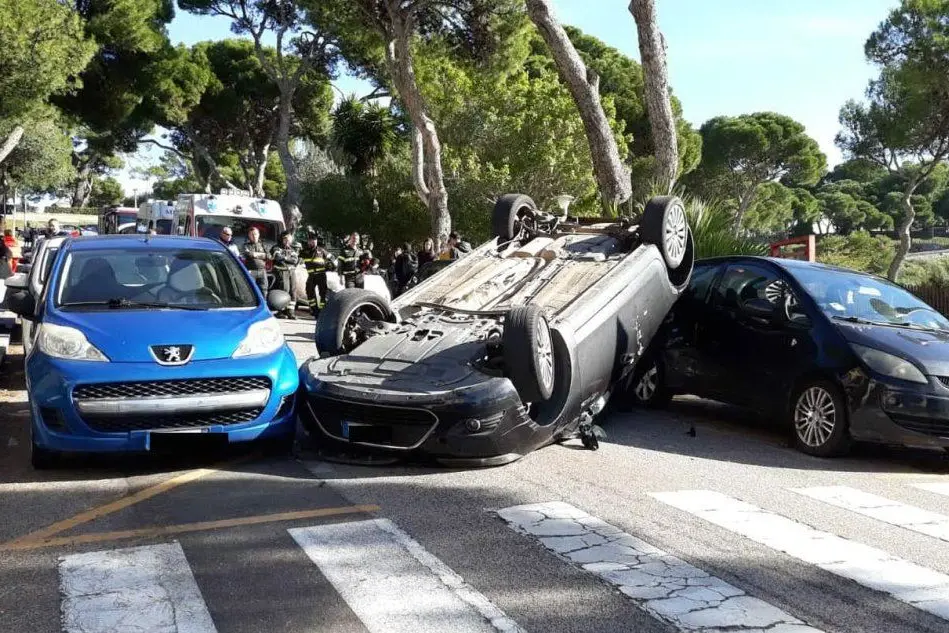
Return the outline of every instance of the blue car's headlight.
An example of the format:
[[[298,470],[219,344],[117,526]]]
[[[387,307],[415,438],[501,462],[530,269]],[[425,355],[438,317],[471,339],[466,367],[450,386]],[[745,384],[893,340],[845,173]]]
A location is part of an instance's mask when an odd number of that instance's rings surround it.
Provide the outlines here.
[[[68,360],[104,362],[110,361],[102,352],[92,345],[81,331],[75,328],[44,323],[39,326],[36,340],[39,350],[48,356]]]
[[[272,317],[265,320],[253,323],[248,329],[248,333],[231,357],[235,358],[272,353],[281,347],[285,341],[279,322]]]
[[[928,384],[928,380],[922,372],[913,364],[905,359],[876,349],[854,344],[850,345],[865,364],[874,371],[883,375],[903,380],[924,384]]]

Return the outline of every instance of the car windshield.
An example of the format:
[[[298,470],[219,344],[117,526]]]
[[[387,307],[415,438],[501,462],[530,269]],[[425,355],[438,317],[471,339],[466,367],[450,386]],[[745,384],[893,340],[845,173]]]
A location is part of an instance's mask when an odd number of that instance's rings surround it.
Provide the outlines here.
[[[260,241],[268,250],[275,245],[282,228],[277,222],[262,220],[253,218],[224,215],[198,215],[195,219],[197,236],[213,239],[219,239],[223,227],[231,227],[233,236],[232,241],[239,248],[243,247],[250,229],[254,227],[258,228],[260,232]]]
[[[198,249],[163,249],[148,251],[137,249],[131,251],[105,250],[76,251],[68,254],[59,277],[55,303],[59,308],[84,309],[196,309],[251,308],[258,305],[257,297],[239,266],[227,252]]]
[[[852,321],[932,329],[949,330],[949,321],[940,313],[901,287],[881,279],[858,273],[812,267],[794,267],[789,270],[828,316]]]

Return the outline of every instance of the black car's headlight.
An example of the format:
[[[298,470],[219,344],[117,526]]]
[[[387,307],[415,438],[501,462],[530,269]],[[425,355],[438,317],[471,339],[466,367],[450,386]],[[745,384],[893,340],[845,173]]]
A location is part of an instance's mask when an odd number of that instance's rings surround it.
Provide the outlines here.
[[[925,375],[911,362],[903,358],[876,349],[855,344],[850,345],[861,359],[870,369],[885,376],[922,384],[928,384],[929,382]]]

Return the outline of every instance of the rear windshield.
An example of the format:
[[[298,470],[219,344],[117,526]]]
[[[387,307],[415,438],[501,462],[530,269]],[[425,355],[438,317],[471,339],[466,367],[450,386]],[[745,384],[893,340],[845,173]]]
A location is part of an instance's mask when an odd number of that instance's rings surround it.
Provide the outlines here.
[[[106,308],[110,309],[167,308],[198,309],[251,308],[258,305],[257,297],[239,266],[227,252],[193,249],[142,251],[103,250],[70,252],[63,265],[55,295],[55,304],[62,308]]]
[[[218,239],[223,228],[228,227],[232,228],[232,242],[240,248],[246,243],[248,231],[255,226],[260,232],[260,241],[268,250],[276,244],[282,228],[277,222],[256,219],[231,216],[199,215],[195,217],[196,227],[196,236],[214,239]]]

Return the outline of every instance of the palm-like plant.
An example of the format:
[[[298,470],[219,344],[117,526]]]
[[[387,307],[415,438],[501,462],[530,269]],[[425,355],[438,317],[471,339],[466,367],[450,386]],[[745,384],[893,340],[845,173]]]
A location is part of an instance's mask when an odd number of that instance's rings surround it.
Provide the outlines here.
[[[374,175],[376,165],[388,154],[397,137],[396,123],[389,109],[375,104],[366,104],[353,96],[340,102],[332,113],[332,128],[331,143],[333,152],[340,163],[346,165],[350,174],[356,176]]]

